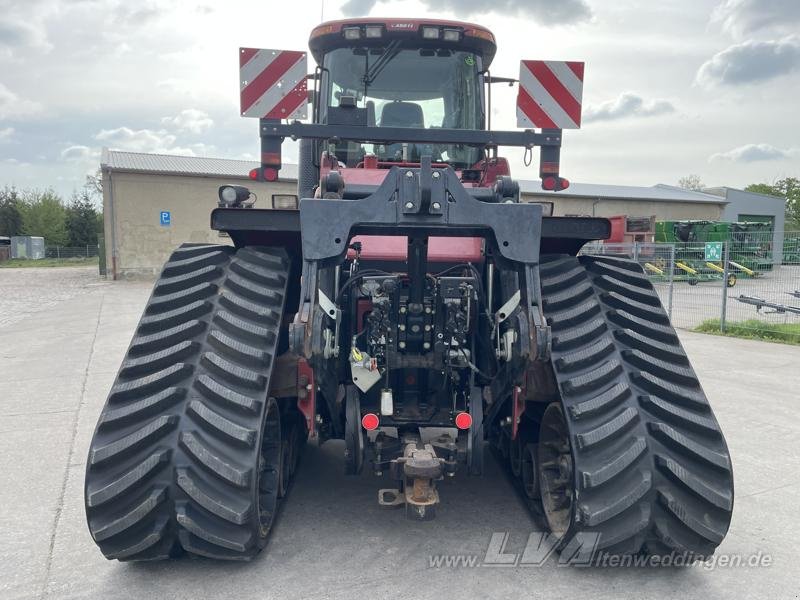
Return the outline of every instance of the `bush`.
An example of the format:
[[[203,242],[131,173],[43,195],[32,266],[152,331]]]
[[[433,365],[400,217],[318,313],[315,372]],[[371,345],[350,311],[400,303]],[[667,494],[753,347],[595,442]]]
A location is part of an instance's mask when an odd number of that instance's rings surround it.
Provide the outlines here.
[[[706,333],[710,333],[734,337],[755,339],[800,345],[800,323],[792,323],[784,324],[767,322],[754,319],[737,322],[726,322],[726,331],[722,333],[719,319],[712,319],[704,321],[694,331]]]

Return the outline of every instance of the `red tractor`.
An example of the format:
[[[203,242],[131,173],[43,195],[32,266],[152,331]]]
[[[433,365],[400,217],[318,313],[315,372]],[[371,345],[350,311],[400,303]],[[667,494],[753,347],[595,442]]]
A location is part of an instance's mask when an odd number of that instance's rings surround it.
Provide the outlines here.
[[[611,229],[606,218],[548,218],[539,205],[523,202],[498,146],[539,147],[542,186],[557,191],[569,185],[558,173],[562,128],[579,126],[583,63],[523,61],[519,81],[489,74],[496,38],[482,26],[450,21],[362,19],[324,23],[313,30],[309,45],[318,66],[308,77],[304,52],[241,49],[242,114],[259,118],[263,164],[250,175],[257,180],[276,180],[281,164],[281,141],[300,139],[299,206],[258,210],[244,186],[222,186],[210,226],[230,235],[233,246],[186,244],[175,251],[163,268],[99,420],[88,457],[85,494],[89,530],[106,558],[146,561],[185,553],[224,559],[251,559],[263,548],[306,441],[343,440],[344,472],[355,475],[367,467],[386,482],[377,493],[381,505],[403,507],[410,518],[431,519],[439,502],[438,480],[455,475],[481,476],[487,445],[508,465],[526,502],[566,547],[587,533],[597,541],[592,550],[611,554],[687,552],[699,557],[711,555],[728,530],[733,500],[731,463],[726,445],[704,393],[654,290],[637,264],[617,257],[575,256],[586,241],[607,239]],[[491,85],[518,83],[518,132],[489,129]],[[310,124],[299,122],[308,94],[314,106]]]

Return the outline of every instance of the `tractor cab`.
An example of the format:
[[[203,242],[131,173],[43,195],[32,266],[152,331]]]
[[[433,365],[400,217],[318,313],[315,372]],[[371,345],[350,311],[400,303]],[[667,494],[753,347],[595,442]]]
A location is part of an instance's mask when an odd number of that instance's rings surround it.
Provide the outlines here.
[[[495,53],[494,37],[489,31],[474,25],[445,21],[406,21],[394,19],[385,21],[353,20],[322,24],[313,31],[309,43],[312,53],[318,62],[313,121],[320,124],[397,128],[485,130],[484,73]],[[336,159],[346,167],[376,166],[386,168],[398,164],[419,163],[422,156],[431,156],[434,163],[447,164],[456,169],[469,168],[481,159],[481,148],[462,144],[404,142],[399,135],[398,140],[388,143],[338,142],[333,148]]]

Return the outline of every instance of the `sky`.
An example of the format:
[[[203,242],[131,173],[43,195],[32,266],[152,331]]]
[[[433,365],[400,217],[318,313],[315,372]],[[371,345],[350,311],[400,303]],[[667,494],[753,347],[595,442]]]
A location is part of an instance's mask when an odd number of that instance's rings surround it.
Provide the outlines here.
[[[0,0],[0,187],[52,188],[66,197],[82,185],[86,174],[98,170],[101,147],[147,152],[254,159],[259,151],[257,121],[238,116],[238,47],[306,50],[309,31],[321,21],[354,16],[455,18],[487,25],[498,38],[498,52],[491,70],[497,76],[517,77],[521,59],[586,61],[582,129],[565,131],[561,172],[571,181],[632,185],[675,184],[682,175],[697,174],[706,185],[738,187],[800,174],[800,0],[511,0],[296,0],[292,2],[141,0]],[[515,89],[495,85],[493,92],[493,129],[515,129]],[[536,179],[535,166],[524,168],[521,151],[506,149],[515,178]],[[296,161],[296,146],[287,142],[283,161]]]

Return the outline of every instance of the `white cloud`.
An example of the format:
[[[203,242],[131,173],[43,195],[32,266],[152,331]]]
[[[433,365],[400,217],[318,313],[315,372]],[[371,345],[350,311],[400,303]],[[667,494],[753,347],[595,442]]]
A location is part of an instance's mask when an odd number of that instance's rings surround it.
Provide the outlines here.
[[[2,161],[5,164],[16,167],[26,167],[30,166],[30,163],[13,158],[7,158]]]
[[[9,140],[14,133],[15,132],[14,128],[10,127],[0,129],[0,142],[6,141]]]
[[[2,55],[11,56],[33,49],[47,52],[52,49],[52,45],[48,42],[44,28],[41,25],[37,26],[32,23],[21,20],[6,17],[0,19],[0,51]]]
[[[570,24],[588,20],[592,16],[592,12],[585,0],[494,0],[490,2],[483,0],[422,0],[423,4],[431,11],[450,11],[465,17],[494,13],[509,16],[527,16],[540,23],[549,25]],[[343,14],[351,17],[366,16],[379,3],[389,3],[393,0],[349,0],[340,8]]]
[[[0,119],[14,120],[21,119],[34,115],[42,110],[42,106],[40,103],[22,98],[7,88],[4,84],[0,83]]]
[[[800,22],[800,2],[796,0],[724,0],[715,9],[712,15],[712,21],[721,24],[724,31],[738,38],[761,31],[769,31],[775,33],[796,31]]]
[[[589,106],[584,109],[582,122],[612,121],[632,117],[649,117],[675,112],[675,107],[671,102],[661,99],[646,100],[636,92],[622,92],[616,99],[609,100],[594,106]]]
[[[93,137],[97,140],[114,149],[125,150],[136,152],[193,156],[213,150],[213,146],[207,146],[203,144],[193,144],[189,147],[177,145],[177,136],[163,129],[157,130],[145,129],[135,130],[128,127],[120,127],[114,129],[102,130]]]
[[[214,122],[206,112],[193,108],[184,110],[174,117],[164,117],[161,121],[163,125],[175,127],[180,131],[185,131],[195,134],[199,134],[203,133],[213,126]]]
[[[790,158],[800,154],[800,150],[795,148],[783,150],[769,144],[761,143],[759,144],[748,144],[737,147],[725,152],[714,154],[708,158],[710,162],[721,160],[745,163],[761,161],[780,160]]]
[[[800,36],[794,35],[777,40],[761,41],[750,40],[732,46],[716,54],[699,68],[695,79],[696,83],[708,87],[719,85],[734,85],[765,81],[800,70]]]
[[[61,159],[70,162],[80,162],[97,161],[100,156],[100,150],[96,148],[91,148],[84,145],[73,145],[64,149],[61,153]]]

